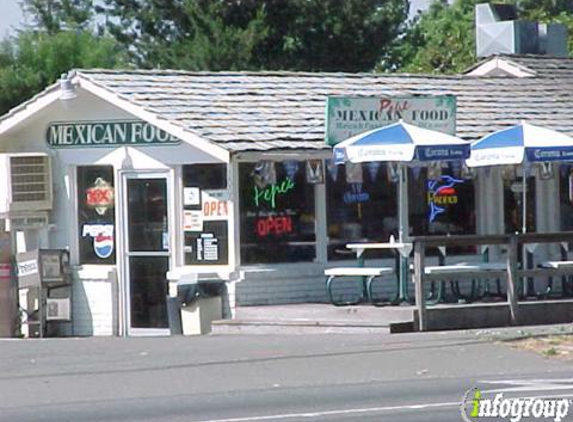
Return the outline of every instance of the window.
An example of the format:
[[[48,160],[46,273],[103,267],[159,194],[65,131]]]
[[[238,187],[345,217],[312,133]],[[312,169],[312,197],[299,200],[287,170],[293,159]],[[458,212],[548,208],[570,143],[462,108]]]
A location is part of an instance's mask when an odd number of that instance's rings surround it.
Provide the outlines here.
[[[82,166],[77,168],[77,188],[78,216],[79,252],[80,264],[115,264],[115,196],[113,170],[113,166]]]
[[[326,165],[328,260],[347,259],[353,257],[355,253],[344,248],[347,243],[355,241],[366,242],[387,241],[391,233],[397,233],[398,224],[397,217],[397,177],[386,164],[378,162],[374,163],[335,165],[331,160],[327,160]],[[389,252],[381,252],[378,254],[386,256]],[[375,251],[369,256],[375,256],[379,251]]]
[[[327,161],[327,210],[328,232],[328,260],[339,260],[354,257],[354,252],[347,250],[344,246],[350,242],[387,242],[391,234],[398,238],[398,176],[396,166],[378,162],[359,164],[334,165],[331,161]],[[449,166],[442,169],[429,171],[427,167],[408,168],[408,180],[409,232],[411,236],[449,234],[476,234],[475,213],[475,198],[473,181],[460,176],[460,171]],[[388,257],[392,256],[390,251],[372,251],[370,257]]]
[[[504,217],[505,233],[512,233],[521,232],[523,227],[523,177],[521,167],[515,166],[505,166],[501,172],[503,181],[504,203]],[[535,177],[531,175],[525,178],[527,182],[526,192],[527,232],[535,232]]]
[[[314,185],[307,177],[307,161],[284,161],[276,162],[240,163],[239,168],[241,244],[241,260],[242,264],[313,261],[316,256]]]
[[[449,164],[442,168],[431,167],[413,168],[409,170],[408,178],[409,190],[408,188],[409,204],[410,234],[415,236],[428,235],[467,234],[476,234],[475,201],[474,180],[466,178],[460,174],[459,168]]]
[[[227,166],[223,164],[196,164],[183,166],[184,241],[185,265],[228,265],[228,218],[230,210],[229,194],[227,188]]]

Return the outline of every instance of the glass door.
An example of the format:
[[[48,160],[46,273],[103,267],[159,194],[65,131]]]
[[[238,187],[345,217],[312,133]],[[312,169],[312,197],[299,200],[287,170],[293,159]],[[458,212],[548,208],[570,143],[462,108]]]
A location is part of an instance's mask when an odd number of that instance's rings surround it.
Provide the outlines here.
[[[166,274],[169,269],[170,253],[168,215],[168,179],[165,173],[144,173],[142,174],[126,174],[124,180],[124,189],[127,207],[124,214],[126,218],[124,225],[126,243],[125,259],[127,298],[128,307],[127,311],[129,334],[168,334],[168,322],[166,300],[168,289]]]

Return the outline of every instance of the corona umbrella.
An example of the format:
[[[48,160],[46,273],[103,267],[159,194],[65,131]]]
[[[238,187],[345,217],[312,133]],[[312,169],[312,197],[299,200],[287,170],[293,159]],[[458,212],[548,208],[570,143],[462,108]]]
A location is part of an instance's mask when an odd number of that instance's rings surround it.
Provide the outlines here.
[[[526,191],[526,168],[528,163],[573,161],[573,138],[557,131],[523,122],[516,125],[492,133],[471,144],[471,156],[466,162],[468,167],[494,166],[501,165],[522,165],[523,172],[522,227],[522,233],[526,232],[527,219],[526,214],[527,210]]]
[[[407,243],[409,236],[408,229],[409,225],[408,198],[407,163],[440,161],[463,160],[469,157],[470,151],[470,143],[461,139],[441,132],[426,129],[400,121],[399,122],[356,135],[335,145],[333,151],[335,163],[340,164],[347,162],[355,163],[374,162],[393,162],[398,164],[398,215],[399,243]],[[400,286],[399,299],[404,301],[407,297],[407,290],[406,283],[408,268],[407,258],[403,256],[400,262]]]
[[[470,152],[470,143],[457,137],[440,132],[422,128],[399,120],[399,122],[356,135],[335,145],[333,152],[335,163],[340,164],[347,162],[357,163],[370,162],[397,162],[399,170],[399,219],[399,239],[402,243],[407,240],[408,214],[407,189],[407,172],[404,167],[404,163],[461,160],[468,159]]]

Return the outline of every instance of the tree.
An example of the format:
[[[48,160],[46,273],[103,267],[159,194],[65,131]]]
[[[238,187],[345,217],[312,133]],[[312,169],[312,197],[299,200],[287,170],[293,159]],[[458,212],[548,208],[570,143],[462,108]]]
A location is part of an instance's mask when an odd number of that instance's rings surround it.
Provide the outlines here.
[[[288,2],[274,2],[270,0],[265,3],[266,21],[270,30],[269,36],[258,49],[258,56],[261,60],[260,67],[268,69],[285,69],[315,71],[345,71],[350,72],[371,71],[386,52],[390,44],[398,35],[407,16],[409,5],[409,1],[393,0],[359,0],[351,1],[329,0],[316,1],[302,0],[292,0]]]
[[[62,74],[74,68],[104,68],[125,67],[128,63],[126,53],[115,39],[103,33],[96,33],[93,21],[95,15],[92,0],[22,0],[23,10],[32,18],[33,23],[31,27],[18,32],[14,37],[5,39],[0,45],[0,114],[4,113],[14,106],[30,97],[56,81]]]
[[[273,69],[323,71],[370,71],[399,32],[407,16],[408,0],[291,0],[278,2],[274,0],[175,0],[168,2],[157,0],[104,0],[105,5],[97,10],[108,16],[107,29],[122,44],[130,47],[133,61],[139,66],[213,70],[222,69]]]
[[[34,29],[44,31],[50,34],[54,34],[64,30],[70,30],[85,29],[91,23],[93,16],[93,0],[23,0],[22,3],[23,12],[32,17]]]
[[[0,47],[0,111],[0,115],[5,113],[11,108],[27,99],[58,79],[60,75],[74,68],[111,68],[125,66],[126,58],[114,40],[110,38],[101,38],[86,31],[62,31],[55,34],[37,33],[30,31],[22,31],[16,38],[5,40]]]
[[[452,6],[443,1],[434,1],[427,11],[417,16],[412,22],[402,38],[396,43],[391,53],[381,64],[380,69],[398,69],[403,72],[424,73],[452,73],[459,72],[475,62],[475,41],[474,8],[477,0],[455,0]]]
[[[381,63],[377,70],[399,69],[404,72],[429,73],[459,73],[476,62],[475,51],[475,35],[474,8],[477,3],[483,3],[485,0],[455,0],[453,4],[449,6],[445,0],[435,0],[427,11],[417,16],[410,24],[404,35],[395,43],[390,53]],[[573,35],[573,3],[569,0],[507,0],[498,2],[518,5],[518,13],[520,19],[544,22],[562,22],[569,28],[569,34]],[[571,51],[573,47],[570,36],[569,47]]]

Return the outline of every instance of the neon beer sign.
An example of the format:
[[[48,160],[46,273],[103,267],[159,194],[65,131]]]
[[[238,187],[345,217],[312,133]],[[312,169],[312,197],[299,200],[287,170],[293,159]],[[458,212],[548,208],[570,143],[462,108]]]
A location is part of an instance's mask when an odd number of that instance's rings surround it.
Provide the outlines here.
[[[464,180],[454,178],[447,175],[443,175],[437,180],[429,180],[427,183],[427,202],[430,208],[429,219],[430,223],[435,221],[439,214],[445,213],[447,206],[458,204],[458,197],[457,192],[454,186],[464,182]]]
[[[98,176],[94,182],[94,185],[86,190],[86,205],[89,207],[94,209],[100,215],[105,215],[106,211],[114,206],[114,188],[106,181]]]

